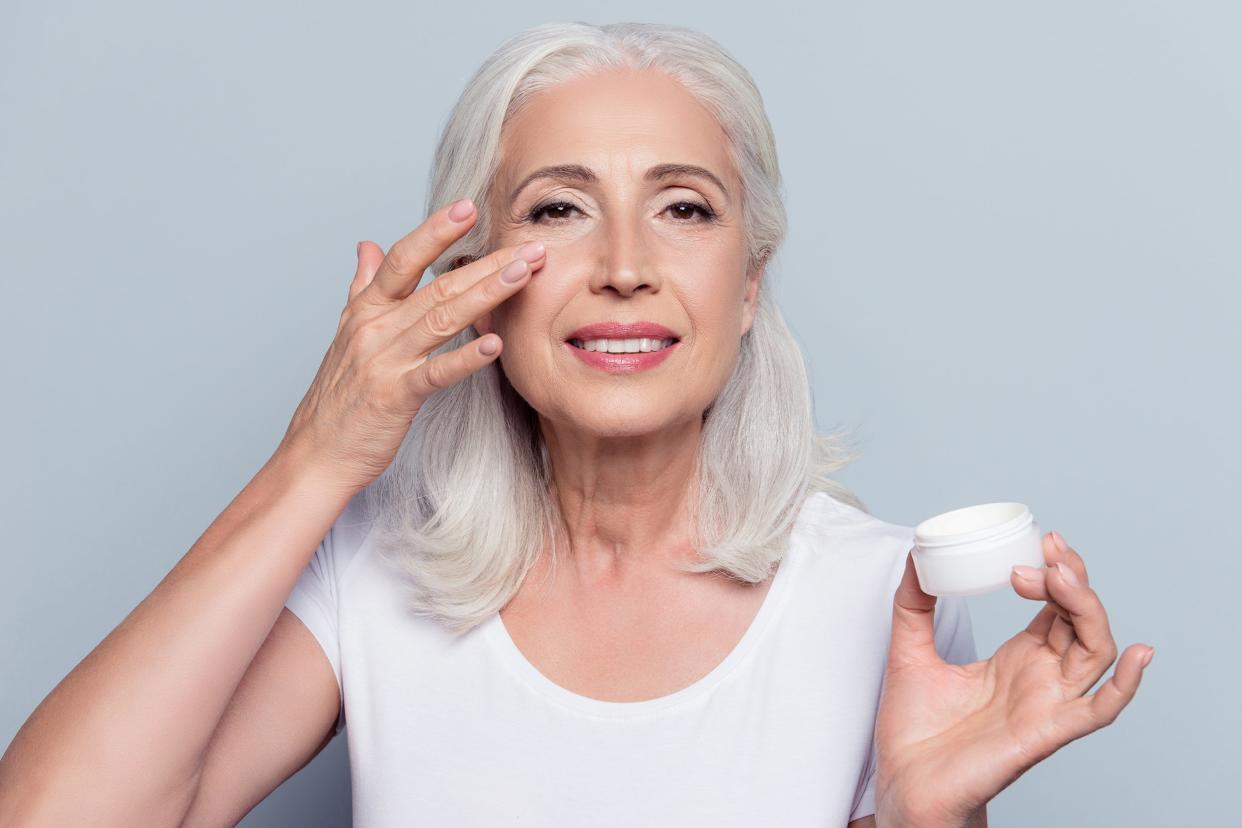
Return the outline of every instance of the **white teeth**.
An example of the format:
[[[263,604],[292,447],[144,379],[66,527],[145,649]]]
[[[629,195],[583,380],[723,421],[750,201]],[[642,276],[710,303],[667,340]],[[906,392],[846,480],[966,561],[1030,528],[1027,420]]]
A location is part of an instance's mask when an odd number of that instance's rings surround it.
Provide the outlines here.
[[[572,344],[585,350],[612,353],[633,353],[658,351],[672,344],[674,339],[631,338],[627,339],[599,339],[583,341],[579,340],[571,340]]]

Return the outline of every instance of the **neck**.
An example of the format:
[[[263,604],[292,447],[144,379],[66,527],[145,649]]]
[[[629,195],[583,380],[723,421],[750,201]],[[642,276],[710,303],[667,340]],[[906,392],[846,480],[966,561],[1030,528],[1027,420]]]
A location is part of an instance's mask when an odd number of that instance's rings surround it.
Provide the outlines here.
[[[690,534],[695,468],[702,430],[701,416],[644,435],[606,436],[590,434],[541,420],[541,426],[551,462],[554,495],[557,499],[569,541],[571,569],[584,585],[618,584],[657,571],[668,571],[674,564],[693,560]]]

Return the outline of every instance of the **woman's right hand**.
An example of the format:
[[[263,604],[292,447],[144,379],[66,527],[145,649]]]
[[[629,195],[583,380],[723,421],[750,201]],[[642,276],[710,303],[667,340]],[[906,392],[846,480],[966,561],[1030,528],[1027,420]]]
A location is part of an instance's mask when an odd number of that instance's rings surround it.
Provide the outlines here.
[[[465,199],[465,208],[451,206],[439,210],[391,247],[386,256],[380,247],[363,242],[358,245],[358,264],[335,336],[308,391],[295,412],[281,445],[300,457],[298,462],[314,464],[316,477],[328,479],[351,494],[364,488],[390,466],[417,412],[428,397],[488,365],[500,354],[502,342],[494,332],[430,359],[433,350],[522,289],[546,257],[541,245],[530,243],[504,247],[417,287],[425,269],[473,225],[477,213],[472,203]],[[515,282],[504,281],[501,274],[510,268],[521,271]]]

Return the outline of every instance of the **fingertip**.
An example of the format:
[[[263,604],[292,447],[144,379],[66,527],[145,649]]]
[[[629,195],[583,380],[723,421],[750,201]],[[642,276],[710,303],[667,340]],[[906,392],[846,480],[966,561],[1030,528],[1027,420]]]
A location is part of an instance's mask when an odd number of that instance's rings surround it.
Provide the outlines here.
[[[1073,569],[1063,562],[1057,562],[1055,568],[1062,583],[1071,588],[1077,588],[1081,586],[1081,582]]]
[[[1043,578],[1043,574],[1046,570],[1040,568],[1024,565],[1014,565],[1011,569],[1011,574],[1016,575],[1021,581],[1031,583],[1039,583]]]
[[[495,355],[500,349],[500,338],[492,334],[488,334],[480,338],[478,348],[481,354],[490,357]]]
[[[1044,570],[1038,568],[1019,565],[1011,567],[1011,584],[1016,592],[1023,598],[1045,601],[1049,599],[1045,582]]]
[[[474,205],[471,199],[467,198],[463,198],[455,202],[448,208],[447,213],[449,219],[456,223],[463,222],[474,214]]]
[[[1050,568],[1055,562],[1061,559],[1060,549],[1059,551],[1051,532],[1043,534],[1042,541],[1045,560]]]

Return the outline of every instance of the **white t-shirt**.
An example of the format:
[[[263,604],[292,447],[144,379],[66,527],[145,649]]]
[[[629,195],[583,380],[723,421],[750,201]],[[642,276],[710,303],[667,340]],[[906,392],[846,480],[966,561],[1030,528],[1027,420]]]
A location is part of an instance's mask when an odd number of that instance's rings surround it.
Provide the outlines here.
[[[638,702],[609,702],[577,695],[552,682],[528,662],[509,636],[498,614],[456,640],[436,623],[404,611],[394,575],[376,558],[360,494],[351,501],[317,550],[285,604],[306,624],[328,657],[344,692],[338,733],[346,721],[355,826],[747,826],[839,826],[874,812],[872,738],[891,628],[892,600],[913,541],[913,529],[885,522],[822,493],[806,498],[786,552],[755,619],[733,651],[708,675],[672,695]],[[977,658],[964,598],[941,598],[934,613],[935,644],[946,660],[961,665]]]

